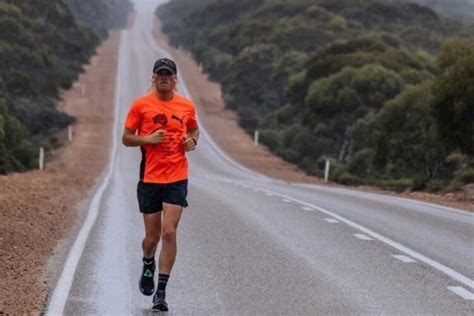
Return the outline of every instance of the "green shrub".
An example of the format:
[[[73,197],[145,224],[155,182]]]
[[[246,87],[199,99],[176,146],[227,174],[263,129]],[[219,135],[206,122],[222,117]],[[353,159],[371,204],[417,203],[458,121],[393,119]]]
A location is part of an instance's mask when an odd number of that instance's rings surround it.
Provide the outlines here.
[[[458,180],[460,183],[465,184],[474,183],[474,168],[465,168],[467,169],[462,169],[456,172],[455,175],[454,180]]]
[[[420,191],[425,189],[430,179],[429,178],[426,174],[417,174],[413,179],[413,181],[412,190],[416,191]]]
[[[382,180],[374,181],[373,184],[381,188],[398,192],[402,192],[409,188],[413,187],[413,179],[409,178],[404,178],[400,179]]]
[[[445,188],[446,184],[446,182],[442,180],[438,179],[432,179],[426,183],[426,188],[425,186],[426,191],[431,192],[437,192],[441,191]]]
[[[280,137],[278,132],[274,130],[264,130],[260,132],[260,141],[265,145],[271,150],[273,151],[277,149],[279,147],[280,143],[279,144]]]
[[[445,190],[447,192],[457,192],[461,190],[464,185],[464,183],[458,178],[453,178],[455,179],[451,180]]]

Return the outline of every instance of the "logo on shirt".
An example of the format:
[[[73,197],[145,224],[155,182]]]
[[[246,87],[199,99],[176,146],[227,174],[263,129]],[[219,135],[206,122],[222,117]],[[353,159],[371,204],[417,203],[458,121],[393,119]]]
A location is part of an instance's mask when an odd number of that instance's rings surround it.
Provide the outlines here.
[[[183,127],[183,123],[184,117],[181,116],[181,117],[182,118],[178,117],[178,115],[173,114],[171,117],[171,119],[174,119],[180,122],[181,123],[181,127]]]
[[[153,120],[154,124],[160,124],[163,126],[161,127],[166,127],[168,123],[168,120],[165,114],[161,113],[153,117]]]

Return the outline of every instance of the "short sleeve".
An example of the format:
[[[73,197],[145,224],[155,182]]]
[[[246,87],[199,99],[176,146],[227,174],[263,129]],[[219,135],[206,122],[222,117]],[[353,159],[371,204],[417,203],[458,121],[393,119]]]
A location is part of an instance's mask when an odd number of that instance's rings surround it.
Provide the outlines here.
[[[138,129],[140,127],[142,120],[142,116],[139,105],[139,102],[135,101],[130,108],[125,121],[125,127],[129,129],[134,131]]]
[[[186,122],[186,126],[187,130],[190,130],[195,128],[198,126],[196,117],[196,113],[194,105],[191,103],[192,108],[190,112],[190,115]]]

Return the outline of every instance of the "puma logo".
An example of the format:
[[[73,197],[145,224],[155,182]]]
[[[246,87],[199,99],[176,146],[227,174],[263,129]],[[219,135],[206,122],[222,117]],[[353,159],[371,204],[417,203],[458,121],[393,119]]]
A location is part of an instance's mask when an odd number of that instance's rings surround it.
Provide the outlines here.
[[[171,119],[174,119],[180,122],[181,123],[181,127],[183,126],[183,122],[184,118],[180,118],[173,114],[171,117]]]

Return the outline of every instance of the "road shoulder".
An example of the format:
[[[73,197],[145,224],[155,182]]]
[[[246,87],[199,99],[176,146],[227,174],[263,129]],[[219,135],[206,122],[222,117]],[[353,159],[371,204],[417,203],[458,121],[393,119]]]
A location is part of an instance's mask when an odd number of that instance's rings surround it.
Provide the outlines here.
[[[0,221],[1,241],[0,314],[32,314],[41,313],[47,298],[61,269],[71,238],[87,211],[90,193],[99,181],[107,163],[111,144],[116,73],[120,35],[120,31],[112,31],[107,41],[102,44],[82,75],[70,90],[64,92],[62,96],[63,101],[58,105],[59,109],[76,117],[78,122],[73,126],[73,141],[65,146],[49,154],[43,171],[35,170],[0,177]]]

